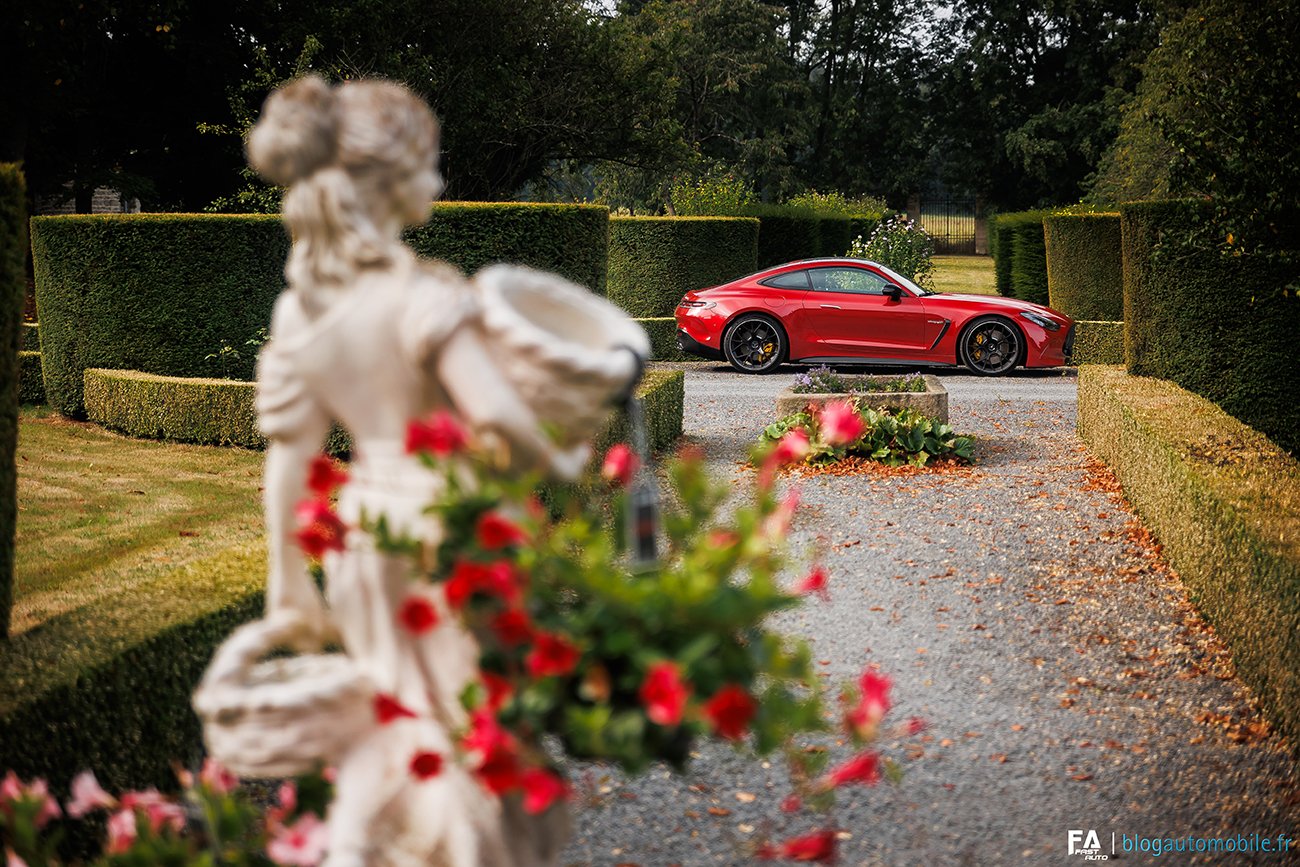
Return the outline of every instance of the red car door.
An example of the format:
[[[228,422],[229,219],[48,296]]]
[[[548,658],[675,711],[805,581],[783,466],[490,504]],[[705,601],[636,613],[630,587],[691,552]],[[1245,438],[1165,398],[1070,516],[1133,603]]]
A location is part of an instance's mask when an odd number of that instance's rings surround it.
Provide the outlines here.
[[[870,269],[850,266],[835,266],[810,269],[812,291],[805,299],[806,316],[824,355],[847,357],[916,357],[928,350],[926,316],[922,300],[903,289],[899,301],[884,293],[893,283]]]

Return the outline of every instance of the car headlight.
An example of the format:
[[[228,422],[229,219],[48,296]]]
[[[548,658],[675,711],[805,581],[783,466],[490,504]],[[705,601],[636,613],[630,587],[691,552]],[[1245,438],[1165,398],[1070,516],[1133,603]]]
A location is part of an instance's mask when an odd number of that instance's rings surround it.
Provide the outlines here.
[[[679,307],[692,308],[712,308],[715,306],[715,302],[709,301],[688,301],[684,300],[679,303]]]
[[[1058,331],[1061,327],[1060,323],[1056,322],[1049,318],[1041,314],[1030,311],[1022,311],[1020,315],[1030,321],[1049,331]]]

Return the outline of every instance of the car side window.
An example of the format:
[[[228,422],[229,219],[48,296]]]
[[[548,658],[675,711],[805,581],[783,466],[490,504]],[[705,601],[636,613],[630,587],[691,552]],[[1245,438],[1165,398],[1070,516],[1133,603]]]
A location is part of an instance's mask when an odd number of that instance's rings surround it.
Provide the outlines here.
[[[761,284],[775,288],[799,290],[806,290],[810,288],[808,270],[796,270],[763,280]]]
[[[830,268],[818,268],[811,271],[812,288],[817,291],[861,294],[882,295],[890,283],[884,277],[862,268]]]

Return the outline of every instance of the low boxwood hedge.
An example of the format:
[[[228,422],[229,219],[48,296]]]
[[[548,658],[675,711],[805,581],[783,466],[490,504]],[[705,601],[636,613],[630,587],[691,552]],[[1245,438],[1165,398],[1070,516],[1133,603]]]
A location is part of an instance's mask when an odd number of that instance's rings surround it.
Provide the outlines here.
[[[601,295],[605,295],[608,265],[609,224],[607,207],[592,205],[523,203],[447,202],[433,204],[429,221],[423,226],[407,230],[406,240],[421,256],[448,261],[469,275],[488,265],[502,262],[519,264],[557,273]]]
[[[750,218],[706,217],[615,217],[610,220],[608,298],[634,317],[670,317],[685,292],[717,285],[756,271],[759,220]]]
[[[1073,363],[1077,365],[1082,364],[1101,364],[1105,365],[1122,364],[1124,360],[1123,340],[1124,323],[1117,321],[1097,321],[1081,320],[1076,323]]]
[[[23,405],[37,405],[44,404],[46,400],[42,375],[41,353],[32,351],[21,351],[19,355],[20,376],[19,389],[19,403]]]
[[[20,349],[27,351],[40,351],[40,339],[39,324],[34,322],[23,322],[22,335]]]
[[[1049,214],[1043,219],[1049,301],[1050,306],[1078,320],[1117,321],[1123,317],[1123,281],[1121,230],[1119,213],[1070,214]]]
[[[1201,610],[1230,648],[1238,672],[1282,731],[1293,737],[1300,736],[1300,533],[1300,464],[1261,434],[1233,418],[1208,401],[1167,381],[1129,375],[1117,367],[1090,366],[1079,369],[1078,424],[1081,437],[1115,472],[1131,502],[1163,544],[1164,551]]]
[[[255,383],[234,381],[160,376],[132,371],[92,369],[85,372],[86,409],[90,420],[131,436],[170,441],[264,449],[266,440],[256,429]],[[682,431],[683,374],[679,371],[648,371],[637,392],[644,400],[647,425],[656,433],[651,442],[655,448],[666,448]],[[334,454],[347,453],[351,444],[342,429],[334,430],[326,446]],[[615,428],[622,423],[617,417],[609,423]],[[615,434],[600,434],[599,441]]]
[[[1296,274],[1248,257],[1227,257],[1220,254],[1220,238],[1207,235],[1213,211],[1208,203],[1180,200],[1129,204],[1121,207],[1124,278],[1125,360],[1131,374],[1165,378],[1218,404],[1230,414],[1267,435],[1293,454],[1300,450],[1300,402],[1296,398],[1296,383],[1300,381],[1300,355],[1295,349],[1300,327],[1300,301],[1280,291]]]
[[[23,337],[22,318],[26,289],[25,259],[27,247],[26,185],[24,175],[17,164],[0,164],[0,643],[8,634],[13,585],[14,541],[17,515],[15,451],[18,439],[18,408],[23,369],[19,354]]]
[[[0,768],[11,769],[21,777],[45,777],[62,792],[75,774],[91,767],[109,790],[137,789],[152,785],[174,788],[173,760],[192,766],[200,748],[200,726],[190,707],[190,696],[217,645],[238,625],[261,613],[266,551],[260,543],[228,551],[168,573],[148,584],[84,605],[0,644]]]
[[[651,358],[657,361],[703,361],[699,357],[682,352],[678,347],[676,333],[677,329],[675,317],[656,317],[654,318],[642,318],[636,320],[646,332],[651,344]]]

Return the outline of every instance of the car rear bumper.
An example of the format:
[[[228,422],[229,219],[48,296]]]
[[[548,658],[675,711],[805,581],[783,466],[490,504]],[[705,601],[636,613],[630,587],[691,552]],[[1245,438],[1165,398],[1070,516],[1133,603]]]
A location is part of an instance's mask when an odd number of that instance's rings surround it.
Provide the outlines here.
[[[706,345],[698,341],[683,330],[677,329],[677,342],[679,350],[686,353],[712,360],[724,360],[724,354],[719,350]]]

